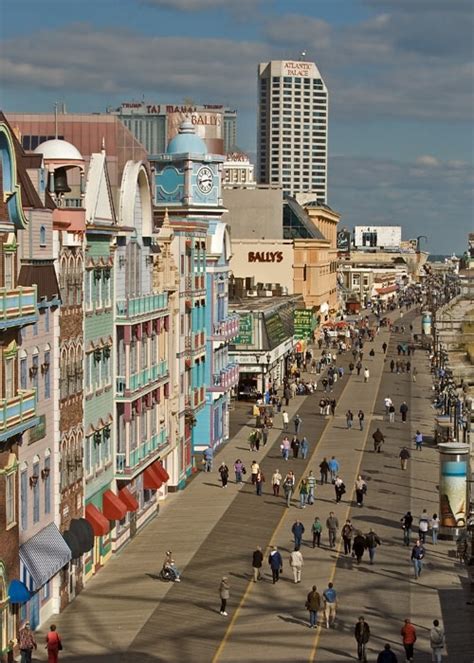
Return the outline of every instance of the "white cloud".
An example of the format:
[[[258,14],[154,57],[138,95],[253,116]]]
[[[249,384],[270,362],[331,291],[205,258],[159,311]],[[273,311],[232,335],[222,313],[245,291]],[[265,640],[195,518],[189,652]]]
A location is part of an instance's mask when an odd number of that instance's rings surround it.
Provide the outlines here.
[[[416,160],[416,164],[424,166],[433,167],[438,167],[440,164],[439,160],[435,157],[431,155],[420,155]]]

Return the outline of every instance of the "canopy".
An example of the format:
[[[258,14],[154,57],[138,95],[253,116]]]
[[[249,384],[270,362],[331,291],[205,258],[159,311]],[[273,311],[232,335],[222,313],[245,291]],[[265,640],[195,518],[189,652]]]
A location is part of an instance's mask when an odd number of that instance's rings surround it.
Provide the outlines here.
[[[40,588],[71,560],[72,556],[71,550],[54,523],[50,524],[28,540],[19,549],[19,556],[31,577],[33,582],[33,589],[35,590]]]

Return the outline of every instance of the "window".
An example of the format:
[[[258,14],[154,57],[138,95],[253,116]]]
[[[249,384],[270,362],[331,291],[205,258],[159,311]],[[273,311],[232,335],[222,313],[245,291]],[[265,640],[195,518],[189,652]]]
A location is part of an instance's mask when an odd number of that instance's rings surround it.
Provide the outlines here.
[[[22,530],[26,530],[28,526],[28,483],[27,468],[21,471],[20,478],[20,522]]]
[[[8,399],[13,398],[15,394],[14,370],[15,366],[15,361],[13,357],[6,357],[4,362],[5,378],[5,397]]]
[[[4,287],[7,289],[14,289],[14,268],[13,264],[14,260],[14,254],[10,252],[6,252],[8,253],[4,253]]]
[[[22,356],[20,360],[20,388],[25,391],[28,387],[27,386],[27,358],[26,356]]]
[[[50,330],[50,309],[48,308],[47,307],[44,311],[44,322],[45,332],[49,332]]]
[[[44,354],[44,362],[42,367],[44,378],[44,395],[45,399],[50,399],[50,352],[46,351]]]
[[[85,273],[85,306],[86,310],[92,310],[92,271],[88,269]]]
[[[51,466],[50,458],[49,456],[45,458],[44,463],[44,510],[45,514],[49,514],[51,511],[51,478],[50,474]]]
[[[46,229],[44,225],[41,225],[39,235],[40,247],[46,247]]]
[[[6,495],[5,493],[6,507],[6,526],[7,528],[15,524],[16,521],[15,516],[15,473],[13,472],[5,476]]]
[[[35,462],[33,466],[33,476],[37,478],[36,482],[33,486],[33,522],[35,523],[39,522],[40,516],[40,492],[39,469],[39,462]]]
[[[38,376],[39,368],[39,356],[36,349],[36,353],[33,355],[32,360],[31,372],[32,386],[38,391],[39,380]]]

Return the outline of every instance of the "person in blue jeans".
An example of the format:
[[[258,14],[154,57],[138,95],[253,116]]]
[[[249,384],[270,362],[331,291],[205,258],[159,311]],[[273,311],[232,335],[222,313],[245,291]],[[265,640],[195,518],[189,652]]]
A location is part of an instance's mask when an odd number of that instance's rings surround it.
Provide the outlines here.
[[[422,433],[418,430],[417,429],[415,436],[415,442],[417,452],[422,450],[423,441],[423,437]]]
[[[327,463],[329,468],[331,481],[333,482],[334,481],[339,470],[339,464],[335,457],[333,455],[331,458]]]
[[[294,536],[294,540],[295,550],[299,550],[301,546],[302,538],[305,531],[304,525],[298,520],[296,520],[293,525],[291,530]]]
[[[415,579],[418,579],[421,574],[423,565],[423,561],[425,554],[425,550],[418,538],[415,545],[412,550],[411,558],[414,568],[415,575]]]
[[[312,590],[308,593],[305,606],[309,612],[310,622],[310,628],[317,628],[317,618],[318,612],[321,608],[321,598],[317,590],[317,586],[313,584]]]
[[[302,459],[306,459],[308,455],[309,448],[309,444],[307,439],[305,435],[300,443],[300,449],[299,449],[301,456]]]

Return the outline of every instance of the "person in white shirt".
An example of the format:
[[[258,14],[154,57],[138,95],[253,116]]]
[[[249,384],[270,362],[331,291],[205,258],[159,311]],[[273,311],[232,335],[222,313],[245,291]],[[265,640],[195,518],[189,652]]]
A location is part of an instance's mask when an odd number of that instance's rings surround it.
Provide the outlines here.
[[[363,376],[364,374],[364,382],[368,383],[367,382],[369,381],[370,373],[368,368],[365,368],[364,371]]]
[[[440,523],[439,519],[436,513],[434,513],[429,523],[431,531],[432,537],[432,542],[435,546],[437,543],[438,535],[439,531]]]
[[[430,631],[430,645],[432,652],[432,660],[436,663],[442,663],[442,651],[445,645],[445,638],[444,629],[440,626],[439,622],[436,618],[433,622],[433,626]]]
[[[293,571],[294,581],[295,584],[301,582],[301,573],[302,567],[304,562],[302,554],[300,550],[294,550],[290,555],[290,565]]]
[[[419,519],[419,539],[423,545],[426,541],[426,535],[428,531],[429,527],[429,518],[426,509],[424,509]]]

